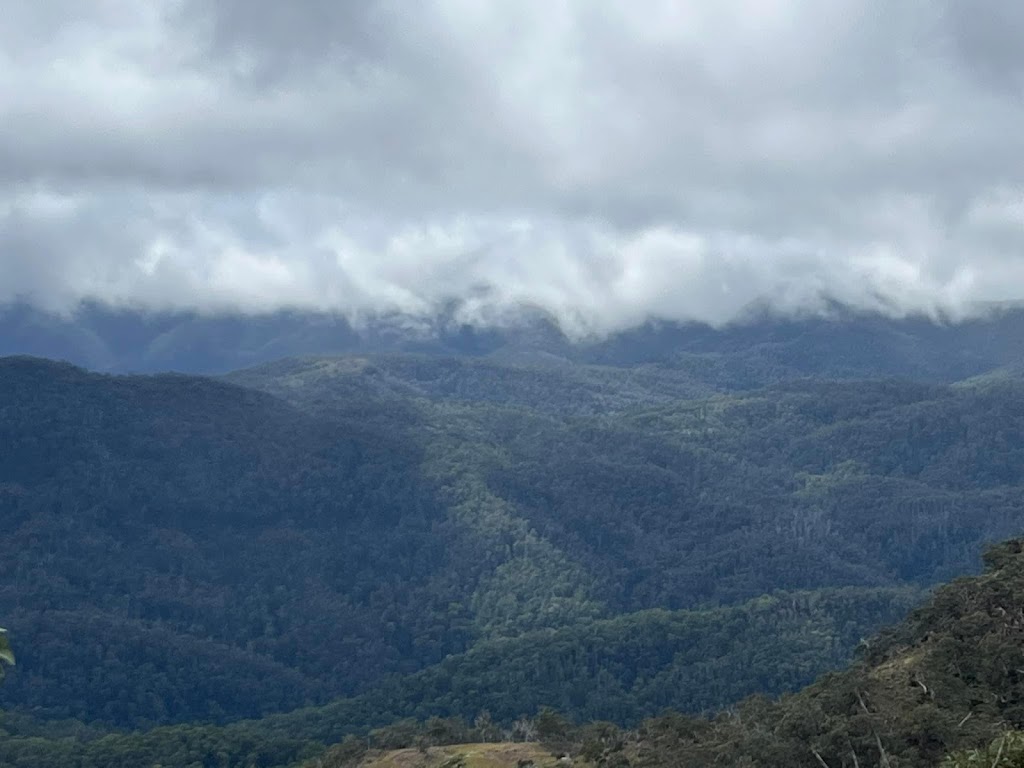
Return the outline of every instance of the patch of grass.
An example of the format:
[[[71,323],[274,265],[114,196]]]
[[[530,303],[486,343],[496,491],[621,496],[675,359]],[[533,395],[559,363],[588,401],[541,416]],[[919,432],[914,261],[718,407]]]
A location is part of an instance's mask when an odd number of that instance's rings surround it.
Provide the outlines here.
[[[415,748],[369,753],[360,764],[361,768],[517,768],[531,763],[537,768],[553,768],[559,765],[558,760],[541,745],[534,743],[471,743],[428,748],[424,751]]]

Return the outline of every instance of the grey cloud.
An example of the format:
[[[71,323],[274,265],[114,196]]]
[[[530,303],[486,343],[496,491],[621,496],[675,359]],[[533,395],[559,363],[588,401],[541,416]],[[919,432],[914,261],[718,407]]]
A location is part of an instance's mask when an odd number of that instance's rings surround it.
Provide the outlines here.
[[[466,0],[277,3],[265,0],[72,3],[11,3],[12,19],[0,38],[0,302],[24,294],[53,308],[88,299],[143,306],[265,310],[283,306],[426,314],[457,298],[472,317],[493,318],[521,303],[542,305],[577,330],[604,330],[656,316],[725,322],[762,298],[788,309],[813,307],[825,296],[897,312],[963,308],[980,299],[1024,299],[1024,107],[1020,86],[1024,19],[1014,2],[800,0],[625,4],[584,0],[484,4]]]
[[[960,2],[948,2],[943,9],[950,34],[949,42],[954,52],[959,55],[980,86],[1008,90],[1008,95],[1020,98],[1024,95],[1024,52],[1020,44],[1020,33],[1024,28],[1024,7],[1016,3],[983,2],[976,4]]]

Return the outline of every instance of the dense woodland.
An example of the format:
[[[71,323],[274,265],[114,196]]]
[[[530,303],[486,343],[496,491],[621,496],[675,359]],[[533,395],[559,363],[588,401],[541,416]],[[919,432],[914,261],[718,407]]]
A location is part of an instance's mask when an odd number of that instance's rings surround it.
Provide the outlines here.
[[[752,768],[789,768],[882,766],[963,768],[978,765],[1012,768],[1020,764],[1024,742],[1024,628],[1024,541],[1012,540],[988,550],[984,575],[961,579],[940,588],[931,599],[902,622],[861,644],[857,660],[846,670],[825,674],[808,687],[774,701],[759,693],[721,711],[698,716],[667,712],[626,729],[607,721],[580,722],[548,706],[506,722],[483,710],[471,720],[457,715],[398,719],[396,711],[388,725],[372,728],[364,723],[332,747],[327,729],[343,730],[359,720],[354,706],[344,703],[224,726],[171,726],[133,734],[108,734],[73,723],[43,724],[8,713],[0,723],[0,766],[127,768],[142,765],[178,766],[348,768],[378,750],[504,740],[535,740],[555,755],[568,755],[581,764],[610,768],[725,765]],[[708,655],[711,649],[695,649],[695,655]]]
[[[793,692],[862,653],[845,680],[917,643],[922,613],[874,642],[863,642],[919,604],[931,586],[975,570],[984,544],[1019,534],[1024,526],[1024,383],[1011,365],[951,383],[937,378],[840,380],[834,356],[814,363],[815,345],[780,342],[777,334],[762,344],[698,340],[668,359],[628,361],[613,340],[588,352],[592,362],[513,355],[445,357],[408,353],[286,360],[212,379],[183,375],[111,376],[34,358],[0,358],[0,616],[18,655],[0,689],[0,766],[287,765],[320,755],[327,745],[374,729],[380,746],[513,736],[547,706],[566,721],[559,738],[581,749],[585,722],[615,722],[617,757],[638,765],[703,765],[712,746],[751,755],[749,765],[781,765],[729,723],[782,717],[777,709],[817,699],[814,686],[777,704],[745,697]],[[1003,738],[995,720],[979,710],[964,738],[939,738],[926,760]],[[683,750],[687,728],[699,734],[690,764],[669,760]],[[818,751],[832,767],[849,760],[824,741]],[[786,754],[804,735],[772,731]],[[648,719],[667,709],[717,717]],[[852,373],[873,364],[866,353],[849,357]],[[891,765],[927,765],[909,752]],[[885,708],[869,697],[865,719]],[[1010,579],[1016,565],[983,578]],[[1001,709],[1001,723],[1023,727]]]

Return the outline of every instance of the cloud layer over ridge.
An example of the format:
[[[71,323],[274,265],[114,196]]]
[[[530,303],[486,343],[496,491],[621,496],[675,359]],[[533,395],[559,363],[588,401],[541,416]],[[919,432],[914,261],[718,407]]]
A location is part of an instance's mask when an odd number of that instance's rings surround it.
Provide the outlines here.
[[[0,301],[21,298],[48,309],[66,309],[85,299],[147,308],[262,311],[285,307],[337,310],[353,316],[377,312],[431,313],[447,301],[460,301],[467,317],[493,318],[521,304],[540,305],[573,329],[603,331],[652,316],[723,322],[762,298],[784,309],[814,308],[823,296],[893,311],[959,310],[976,301],[1024,299],[1024,7],[1010,0],[973,3],[950,0],[731,0],[727,2],[556,0],[496,3],[456,0],[279,3],[271,0],[162,0],[148,3],[12,0],[0,38]]]

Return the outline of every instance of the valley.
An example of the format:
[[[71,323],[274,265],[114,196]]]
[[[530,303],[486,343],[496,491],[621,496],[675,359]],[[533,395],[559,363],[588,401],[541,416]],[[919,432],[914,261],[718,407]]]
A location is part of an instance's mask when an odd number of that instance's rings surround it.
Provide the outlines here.
[[[16,0],[3,4],[0,62],[0,768],[1024,768],[1024,22],[1022,2],[542,1]]]
[[[886,378],[838,380],[828,363],[819,376],[784,375],[753,389],[696,382],[690,365],[537,364],[486,358],[389,353],[291,358],[212,378],[178,374],[113,376],[27,356],[0,359],[0,503],[6,534],[0,544],[0,613],[19,654],[0,692],[9,749],[35,749],[32,765],[75,758],[82,765],[142,764],[192,765],[163,755],[171,738],[187,753],[216,742],[231,766],[266,752],[259,765],[288,765],[350,735],[433,717],[473,721],[485,713],[501,728],[550,706],[574,723],[609,721],[630,729],[668,709],[698,715],[729,709],[750,696],[792,693],[848,663],[866,640],[922,603],[934,585],[975,571],[983,547],[1021,532],[1024,476],[1024,383],[1006,366],[956,382]]]

